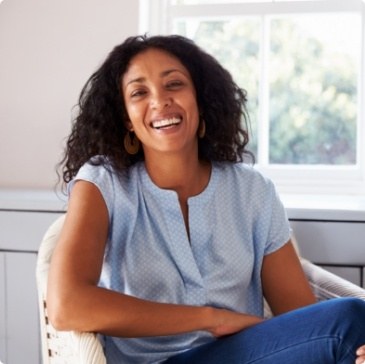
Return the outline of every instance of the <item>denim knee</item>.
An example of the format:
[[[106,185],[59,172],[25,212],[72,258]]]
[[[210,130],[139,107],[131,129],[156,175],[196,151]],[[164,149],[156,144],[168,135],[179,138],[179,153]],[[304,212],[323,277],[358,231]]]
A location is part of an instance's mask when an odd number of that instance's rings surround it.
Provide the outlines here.
[[[346,314],[346,318],[349,319],[354,318],[352,319],[359,320],[361,318],[365,319],[365,301],[359,298],[347,297],[349,298],[343,298],[333,299],[329,301],[333,307],[332,306],[333,313],[337,313],[340,317]],[[361,320],[363,323],[365,321]]]
[[[328,307],[332,322],[337,326],[341,333],[341,337],[345,340],[350,340],[355,346],[365,344],[365,301],[358,298],[338,298],[327,301],[330,307]]]

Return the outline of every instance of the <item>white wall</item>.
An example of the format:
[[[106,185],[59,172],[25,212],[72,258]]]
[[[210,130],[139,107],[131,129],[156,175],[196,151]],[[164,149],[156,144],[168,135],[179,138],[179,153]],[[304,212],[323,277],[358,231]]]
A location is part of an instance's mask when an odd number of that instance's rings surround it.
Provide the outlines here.
[[[56,180],[55,167],[61,156],[64,140],[70,130],[72,106],[76,104],[80,90],[87,79],[114,46],[122,41],[128,36],[138,34],[138,1],[110,0],[4,0],[0,5],[0,188],[23,189],[53,189]]]

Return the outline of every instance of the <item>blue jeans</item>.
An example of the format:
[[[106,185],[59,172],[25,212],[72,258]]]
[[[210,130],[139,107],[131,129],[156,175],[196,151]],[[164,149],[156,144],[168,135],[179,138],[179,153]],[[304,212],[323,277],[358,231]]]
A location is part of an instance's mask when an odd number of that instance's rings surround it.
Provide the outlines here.
[[[316,364],[355,364],[355,352],[357,348],[365,343],[365,301],[353,298],[340,298],[326,301],[302,308],[270,319],[233,335],[218,339],[212,343],[206,344],[170,358],[163,363],[170,364],[186,363],[191,364]]]

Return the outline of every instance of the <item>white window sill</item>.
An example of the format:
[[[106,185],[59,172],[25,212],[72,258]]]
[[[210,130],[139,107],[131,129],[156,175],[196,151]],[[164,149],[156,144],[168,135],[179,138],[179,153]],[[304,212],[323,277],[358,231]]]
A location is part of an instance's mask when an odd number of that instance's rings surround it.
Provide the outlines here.
[[[309,195],[281,194],[280,196],[287,210],[289,219],[309,220],[332,221],[354,221],[365,222],[365,196],[339,195]]]

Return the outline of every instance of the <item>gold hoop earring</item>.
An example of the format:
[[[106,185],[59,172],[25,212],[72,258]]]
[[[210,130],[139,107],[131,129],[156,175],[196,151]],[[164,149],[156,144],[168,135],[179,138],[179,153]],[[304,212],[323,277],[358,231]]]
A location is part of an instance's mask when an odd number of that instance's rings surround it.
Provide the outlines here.
[[[200,138],[204,138],[206,131],[206,125],[204,119],[201,119],[200,124],[199,122],[198,137]]]
[[[127,132],[124,138],[124,147],[128,154],[133,155],[137,154],[139,150],[140,144],[139,140],[138,139],[134,133],[133,134],[133,139],[132,138],[130,134],[132,134],[132,133],[128,132]]]

